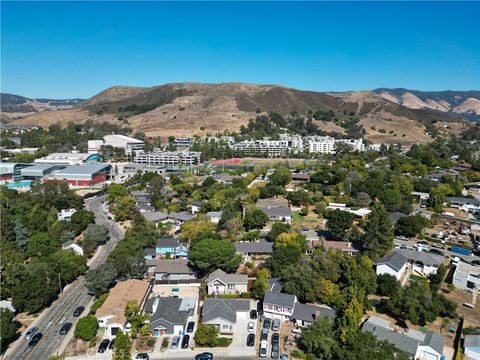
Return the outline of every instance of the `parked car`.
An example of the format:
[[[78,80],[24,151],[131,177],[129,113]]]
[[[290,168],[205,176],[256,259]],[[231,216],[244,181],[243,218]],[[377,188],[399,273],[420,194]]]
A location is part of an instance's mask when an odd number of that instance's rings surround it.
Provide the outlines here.
[[[268,329],[263,329],[261,334],[260,341],[268,341]]]
[[[24,338],[27,340],[30,340],[33,336],[38,330],[38,328],[37,327],[33,327],[29,329],[26,333]]]
[[[33,347],[37,345],[37,344],[40,340],[42,338],[43,334],[39,332],[38,332],[34,334],[28,344],[29,347]]]
[[[278,345],[273,345],[272,347],[271,358],[274,359],[278,359],[279,355],[279,349]]]
[[[246,343],[248,347],[253,347],[255,343],[255,335],[253,334],[249,334],[247,337],[247,341]]]
[[[190,336],[188,335],[184,335],[184,337],[183,337],[181,346],[184,350],[185,349],[189,347],[189,342]]]
[[[253,320],[257,319],[257,311],[253,309],[250,312],[250,319]]]
[[[293,336],[297,336],[301,334],[301,329],[299,328],[295,328],[291,330],[291,332]]]
[[[280,320],[278,319],[274,319],[272,325],[272,331],[277,332],[279,331],[280,327]]]
[[[248,332],[254,332],[255,330],[255,326],[254,322],[249,322],[248,325],[247,330],[248,328]]]
[[[274,333],[273,335],[272,333],[272,345],[279,345],[279,335],[278,333]]]
[[[103,339],[98,348],[98,353],[103,353],[107,350],[110,343],[110,340],[108,339]]]
[[[177,349],[178,347],[178,345],[180,341],[180,336],[174,336],[172,340],[172,343],[171,348],[173,349]]]
[[[436,248],[432,248],[431,250],[430,248],[430,253],[441,255],[443,256],[444,254],[444,252]]]
[[[109,350],[113,350],[114,346],[115,339],[112,339],[108,347]]]
[[[72,327],[72,323],[68,322],[64,324],[63,325],[60,330],[59,333],[61,335],[66,335],[71,328]]]
[[[195,356],[195,360],[213,360],[213,354],[209,352],[205,352],[203,353],[198,354]]]
[[[85,307],[81,306],[79,306],[74,310],[73,315],[74,317],[78,317],[82,314],[85,309]]]
[[[146,353],[138,353],[135,359],[138,360],[149,360],[149,355]]]
[[[194,329],[195,324],[196,323],[192,321],[187,324],[187,330],[186,328],[187,333],[192,333]]]
[[[264,341],[262,341],[260,345],[259,356],[259,357],[264,358],[268,357],[267,356],[268,350],[268,343]]]
[[[478,266],[480,266],[480,260],[473,260],[471,263],[471,265]]]
[[[271,321],[271,319],[267,318],[266,317],[263,323],[263,329],[270,329]]]

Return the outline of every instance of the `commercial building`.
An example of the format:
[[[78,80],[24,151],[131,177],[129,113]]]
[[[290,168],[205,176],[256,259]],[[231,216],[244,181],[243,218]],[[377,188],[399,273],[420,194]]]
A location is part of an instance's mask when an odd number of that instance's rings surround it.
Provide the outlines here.
[[[195,141],[195,138],[193,137],[179,137],[174,140],[174,144],[176,147],[180,147],[187,148],[191,147]]]
[[[123,148],[126,153],[132,153],[133,151],[142,150],[145,144],[143,141],[123,135],[107,135],[102,139],[104,140],[103,145],[108,146],[119,148]]]
[[[196,165],[200,164],[201,152],[187,152],[189,151],[182,152],[162,151],[158,150],[158,149],[152,152],[146,152],[140,151],[135,154],[134,163],[140,164],[157,165],[162,166],[166,168],[166,170],[172,171],[180,169],[183,167],[187,167]]]
[[[243,154],[253,156],[263,154],[265,154],[270,157],[280,157],[286,155],[288,150],[288,142],[283,140],[269,140],[266,138],[263,140],[247,140],[234,144],[233,147],[234,152],[239,152]]]
[[[53,171],[61,169],[65,167],[64,165],[48,164],[39,164],[31,166],[21,169],[21,175],[24,180],[41,180],[45,176],[53,172]]]
[[[69,165],[76,165],[92,163],[103,162],[103,158],[100,154],[94,153],[95,154],[85,153],[81,153],[73,152],[71,153],[54,153],[42,158],[35,159],[34,162],[36,164],[46,164]]]
[[[12,163],[0,162],[0,185],[3,185],[7,183],[18,181],[22,180],[21,169],[32,166],[32,164]]]
[[[336,150],[336,144],[345,144],[349,146],[352,151],[365,151],[365,146],[362,139],[335,139],[329,136],[309,136],[304,138],[306,145],[306,149],[308,149],[309,153],[313,153],[334,154]]]
[[[112,166],[109,164],[98,163],[96,164],[72,165],[51,173],[47,175],[43,178],[43,182],[52,181],[66,181],[70,187],[89,187],[96,186],[94,187],[102,186],[111,178],[112,170]]]

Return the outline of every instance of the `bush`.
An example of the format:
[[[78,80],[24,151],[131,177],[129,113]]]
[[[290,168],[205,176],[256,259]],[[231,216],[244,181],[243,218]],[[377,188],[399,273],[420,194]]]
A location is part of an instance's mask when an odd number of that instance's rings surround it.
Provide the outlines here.
[[[91,305],[90,310],[90,314],[94,315],[97,310],[103,305],[106,300],[108,296],[108,293],[107,293],[100,295],[100,297]]]
[[[231,338],[220,337],[219,339],[218,337],[217,347],[228,347],[231,343],[233,339]]]
[[[199,324],[196,332],[194,338],[197,345],[201,347],[213,347],[217,346],[218,342],[218,335],[219,331],[215,325]]]
[[[301,351],[294,349],[291,353],[291,357],[299,359],[306,359],[306,355]]]
[[[242,292],[240,295],[241,298],[244,299],[250,299],[251,297],[251,293],[247,292]]]
[[[222,298],[228,298],[226,299],[230,298],[232,299],[240,297],[236,294],[219,294],[219,297]]]
[[[96,318],[92,316],[87,316],[79,319],[75,327],[74,335],[77,337],[82,339],[86,341],[90,341],[94,339],[98,329],[98,322]]]

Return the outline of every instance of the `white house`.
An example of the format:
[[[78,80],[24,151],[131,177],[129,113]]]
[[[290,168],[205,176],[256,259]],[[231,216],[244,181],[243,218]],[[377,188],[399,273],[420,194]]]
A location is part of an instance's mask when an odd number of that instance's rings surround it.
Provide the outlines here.
[[[379,275],[388,274],[394,276],[397,280],[401,281],[407,271],[408,265],[408,260],[403,256],[397,252],[393,252],[378,260],[376,264],[376,274]]]
[[[265,293],[263,304],[263,310],[266,318],[278,318],[282,320],[287,320],[291,318],[294,312],[295,305],[297,302],[296,296],[291,294],[281,293],[282,285],[277,279],[271,279],[271,287],[269,291]]]
[[[72,216],[77,210],[73,208],[69,209],[63,209],[58,213],[57,214],[57,219],[60,221],[70,221]]]
[[[62,244],[62,249],[72,249],[77,255],[81,256],[85,255],[84,254],[82,247],[72,241],[68,241]]]
[[[208,276],[207,283],[207,288],[208,294],[240,294],[248,291],[248,276],[239,274],[228,274],[221,270],[222,269],[217,269]]]

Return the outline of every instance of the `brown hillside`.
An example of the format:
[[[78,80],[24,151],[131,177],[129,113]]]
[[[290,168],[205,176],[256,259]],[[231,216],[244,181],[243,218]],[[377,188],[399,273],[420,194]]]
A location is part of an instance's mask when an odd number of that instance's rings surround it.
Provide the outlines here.
[[[348,114],[353,113],[361,119],[360,123],[365,129],[367,133],[366,139],[376,142],[399,143],[408,144],[432,140],[425,133],[425,123],[434,119],[443,123],[461,123],[450,115],[427,109],[412,109],[391,101],[380,95],[369,91],[338,93],[326,93],[298,90],[277,85],[263,85],[240,83],[207,84],[199,83],[173,83],[148,88],[119,86],[110,88],[82,103],[75,109],[37,113],[13,122],[24,124],[37,124],[45,127],[53,123],[83,122],[87,120],[119,122],[126,123],[136,131],[143,131],[149,136],[158,136],[203,134],[226,130],[237,130],[255,116],[257,111],[274,111],[285,115],[294,111],[301,113],[332,110],[339,119],[345,118]],[[315,123],[323,130],[344,133],[344,129],[332,123],[319,121]],[[462,124],[451,127],[457,129],[466,126]],[[387,133],[379,133],[377,129],[385,129]]]

